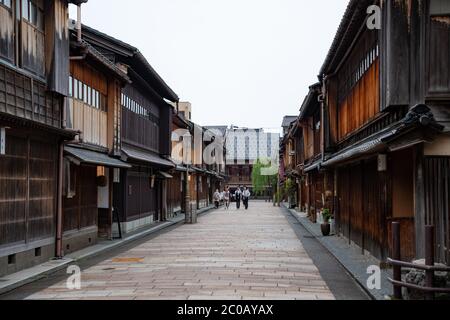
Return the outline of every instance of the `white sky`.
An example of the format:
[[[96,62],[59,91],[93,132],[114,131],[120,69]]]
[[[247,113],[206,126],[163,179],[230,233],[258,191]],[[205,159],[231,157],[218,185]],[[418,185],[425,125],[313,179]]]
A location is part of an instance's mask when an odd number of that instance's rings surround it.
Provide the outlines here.
[[[233,125],[251,127],[279,128],[284,115],[296,115],[310,85],[317,82],[317,75],[328,51],[349,0],[127,0],[90,0],[83,7],[83,23],[139,48],[147,58],[149,62],[183,101],[190,101],[193,106],[193,120],[201,125]],[[76,10],[71,5],[71,17],[76,18]]]

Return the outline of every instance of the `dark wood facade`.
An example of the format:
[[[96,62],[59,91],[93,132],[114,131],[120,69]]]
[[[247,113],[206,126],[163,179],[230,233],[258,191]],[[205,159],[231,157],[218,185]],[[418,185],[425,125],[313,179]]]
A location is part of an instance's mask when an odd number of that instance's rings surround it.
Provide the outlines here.
[[[11,0],[0,4],[0,128],[5,131],[5,153],[0,155],[0,235],[0,275],[14,272],[46,261],[55,255],[55,247],[58,242],[56,235],[58,227],[61,223],[59,206],[62,196],[59,190],[60,151],[63,141],[73,139],[74,133],[64,128],[64,103],[68,91],[67,80],[69,76],[68,3],[74,1],[55,0],[51,1],[37,0]]]
[[[5,191],[0,195],[0,275],[7,274],[96,243],[98,237],[111,239],[113,235],[113,213],[115,208],[119,213],[119,222],[125,224],[123,231],[131,231],[155,221],[168,219],[168,202],[174,193],[167,171],[175,166],[169,159],[171,148],[170,142],[172,107],[164,100],[178,101],[178,97],[164,82],[137,49],[87,27],[83,27],[82,38],[78,38],[74,22],[68,21],[68,3],[79,5],[86,0],[14,0],[0,3],[0,128],[5,134],[6,145],[4,154],[0,154],[0,188]]]
[[[385,260],[391,252],[391,222],[397,221],[401,223],[403,259],[424,258],[424,225],[435,224],[438,245],[436,259],[449,264],[449,211],[446,204],[448,197],[446,174],[449,151],[448,127],[449,119],[447,108],[450,100],[449,66],[450,10],[445,1],[437,0],[420,1],[412,0],[397,1],[383,0],[379,1],[351,1],[319,75],[320,83],[312,87],[301,109],[298,121],[303,130],[303,135],[296,134],[296,126],[292,127],[283,144],[288,145],[289,141],[298,146],[295,151],[297,172],[305,176],[298,181],[306,181],[305,185],[299,185],[306,207],[316,214],[326,207],[333,211],[336,221],[336,232],[381,260]],[[367,7],[374,4],[380,5],[384,24],[381,30],[367,28]]]
[[[107,58],[95,50],[89,42],[77,39],[76,30],[71,29],[70,53],[72,57],[79,57],[71,60],[70,67],[68,98],[66,104],[65,124],[67,128],[77,132],[77,137],[65,146],[63,214],[63,237],[64,255],[96,243],[98,238],[113,239],[113,203],[112,188],[115,170],[131,167],[117,159],[118,140],[115,136],[118,129],[121,109],[120,103],[122,86],[129,84],[129,78],[122,70],[110,64]]]
[[[83,32],[86,41],[97,51],[108,57],[110,66],[121,69],[131,80],[121,89],[118,101],[119,109],[113,117],[115,123],[111,125],[113,135],[112,144],[117,146],[113,152],[130,165],[130,169],[120,171],[120,182],[114,183],[113,201],[114,207],[119,213],[120,221],[114,221],[122,224],[122,231],[131,232],[149,225],[156,221],[163,221],[167,219],[169,207],[168,203],[169,191],[168,172],[176,166],[170,161],[172,120],[173,106],[164,101],[178,102],[178,98],[150,65],[137,48],[117,40],[89,27],[84,27]]]

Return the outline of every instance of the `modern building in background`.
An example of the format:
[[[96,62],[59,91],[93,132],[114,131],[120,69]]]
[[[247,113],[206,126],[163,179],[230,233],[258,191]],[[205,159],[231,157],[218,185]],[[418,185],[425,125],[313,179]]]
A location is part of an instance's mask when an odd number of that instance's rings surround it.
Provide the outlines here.
[[[279,147],[279,133],[272,132],[260,128],[256,129],[231,127],[226,131],[226,147],[227,151],[226,164],[226,171],[228,178],[228,183],[231,190],[234,190],[239,187],[246,187],[252,190],[252,172],[254,164],[259,160],[264,161],[278,159]]]

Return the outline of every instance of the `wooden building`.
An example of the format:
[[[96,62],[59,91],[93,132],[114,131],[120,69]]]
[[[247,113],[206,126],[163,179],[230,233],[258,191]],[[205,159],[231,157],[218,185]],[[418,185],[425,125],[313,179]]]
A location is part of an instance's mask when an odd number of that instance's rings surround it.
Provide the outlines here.
[[[118,68],[127,74],[131,82],[126,84],[120,91],[120,99],[116,102],[121,104],[121,112],[116,114],[113,142],[117,144],[116,154],[132,168],[116,170],[113,189],[113,208],[118,211],[119,220],[114,224],[121,223],[121,230],[125,233],[130,233],[150,225],[157,221],[163,221],[167,219],[168,209],[167,199],[168,195],[168,180],[173,177],[168,173],[176,165],[170,160],[171,152],[171,134],[173,106],[165,101],[178,102],[178,97],[155,71],[138,49],[123,42],[91,28],[83,26],[83,39],[105,56]]]
[[[195,211],[207,208],[213,204],[213,195],[216,190],[224,190],[225,174],[224,176],[225,167],[223,162],[225,157],[224,132],[214,127],[201,127],[186,118],[183,113],[178,111],[173,114],[172,159],[177,165],[171,173],[174,177],[171,182],[170,193],[171,213],[181,212],[186,213],[186,209]],[[205,155],[210,152],[210,159],[205,159]]]
[[[114,169],[128,169],[132,167],[117,158],[120,147],[115,135],[119,126],[117,115],[121,113],[120,97],[122,87],[130,83],[129,77],[120,69],[97,50],[88,42],[78,37],[75,24],[71,22],[71,49],[69,87],[69,98],[66,105],[66,127],[78,133],[76,139],[65,145],[64,187],[63,208],[63,249],[65,254],[75,251],[96,243],[98,238],[112,239],[113,209],[113,191]]]
[[[9,274],[45,261],[56,255],[60,255],[62,216],[62,201],[61,180],[63,142],[74,139],[75,133],[70,130],[66,130],[64,106],[68,93],[69,59],[68,3],[80,4],[88,1],[42,0],[12,0],[0,2],[0,191],[0,275]]]
[[[438,0],[385,0],[379,1],[351,0],[320,72],[320,83],[312,87],[300,113],[299,121],[303,128],[304,160],[303,173],[307,180],[308,206],[318,213],[324,208],[330,208],[335,215],[337,232],[361,248],[362,252],[367,252],[384,261],[390,253],[391,222],[396,221],[401,223],[403,259],[424,258],[424,225],[435,224],[438,245],[436,256],[438,262],[449,263],[450,231],[449,225],[450,215],[448,204],[450,186],[448,177],[450,149],[448,107],[450,100],[449,66],[450,62],[450,30],[448,1]],[[381,7],[382,29],[369,29],[367,8],[374,4]]]
[[[290,208],[296,208],[301,209],[301,205],[302,199],[300,191],[301,189],[301,180],[302,174],[298,170],[297,166],[304,163],[298,158],[304,154],[301,152],[296,152],[297,143],[304,141],[297,136],[301,133],[301,127],[299,131],[298,116],[285,116],[282,123],[283,135],[280,146],[280,164],[282,168],[279,182],[280,186],[284,188],[289,180],[295,188],[295,192],[289,191],[289,195],[285,195],[285,200],[288,201]]]
[[[189,166],[191,153],[187,152],[186,150],[190,150],[192,141],[191,130],[191,126],[189,122],[174,109],[172,117],[172,153],[171,157],[176,166],[170,173],[173,177],[169,182],[168,201],[168,216],[172,217],[177,214],[182,213],[186,213],[186,193],[189,187],[185,184],[189,179],[189,173],[193,173]]]

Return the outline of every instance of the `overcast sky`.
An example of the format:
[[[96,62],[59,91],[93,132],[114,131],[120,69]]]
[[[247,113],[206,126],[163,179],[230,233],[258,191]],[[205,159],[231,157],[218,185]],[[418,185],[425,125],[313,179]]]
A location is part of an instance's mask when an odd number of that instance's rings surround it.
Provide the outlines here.
[[[273,128],[280,127],[284,115],[296,115],[310,85],[317,82],[317,75],[328,51],[349,0],[127,0],[90,0],[83,7],[83,23],[95,28],[139,48],[147,58],[149,62],[183,101],[190,101],[193,106],[193,120],[201,125],[230,125]],[[75,19],[75,8],[71,6],[71,17]]]

